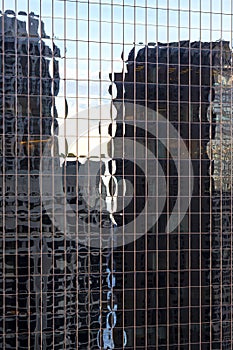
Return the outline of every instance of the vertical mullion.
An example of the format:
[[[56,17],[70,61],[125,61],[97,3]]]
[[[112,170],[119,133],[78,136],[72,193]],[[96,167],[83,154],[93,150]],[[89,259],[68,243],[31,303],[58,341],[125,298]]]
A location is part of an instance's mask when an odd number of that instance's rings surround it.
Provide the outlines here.
[[[122,264],[121,262],[122,269],[121,274],[122,272],[122,287],[121,285],[122,291],[121,295],[122,297],[122,340],[122,344],[124,344],[124,337],[125,333],[124,329],[125,323],[125,295],[124,280],[123,276],[126,274],[124,274],[125,270],[125,254],[124,243],[122,246]],[[125,46],[124,25],[125,23],[125,13],[124,0],[123,1],[123,57],[122,57],[124,60]],[[125,66],[124,61],[123,63],[122,78],[122,83],[124,87]],[[123,91],[122,101],[123,99],[122,103],[124,106],[124,93]],[[123,236],[123,229],[122,231],[122,238]],[[123,112],[122,114],[122,120],[123,118]],[[111,121],[113,122],[113,120],[111,117]],[[113,157],[113,154],[111,154],[111,157]],[[116,270],[117,268],[117,263],[116,265]],[[112,144],[114,143],[111,140]]]
[[[230,301],[229,299],[230,307],[230,337],[231,345],[233,342],[232,334],[233,332],[233,327],[232,322],[233,324],[232,302],[233,286],[232,265],[232,251],[233,253],[232,246],[233,242],[232,235],[231,233],[230,238],[230,288]],[[232,233],[233,223],[232,213],[233,201],[232,202],[233,195],[233,191],[232,182],[233,174],[232,167],[231,165],[230,176],[231,180],[229,186],[230,184],[230,198],[231,196],[230,205],[231,206],[230,213],[230,230]],[[230,145],[231,151],[233,148],[233,142],[232,135],[233,125],[232,120],[231,118],[230,124],[230,128],[231,132]],[[231,36],[232,38],[233,27],[232,14],[233,10],[233,6],[232,1],[230,6],[231,10],[230,12],[231,14],[231,26],[230,30]],[[233,98],[232,91],[231,92],[231,98],[230,102],[231,102],[230,108],[231,114],[233,109],[232,106],[233,102]],[[232,65],[230,68],[231,74],[232,77]],[[232,162],[232,151],[231,153],[231,164]]]
[[[211,189],[210,200],[210,228],[209,237],[210,235],[209,243],[209,247],[210,251],[209,255],[210,259],[209,268],[209,276],[210,274],[209,283],[210,305],[209,304],[210,316],[210,350],[212,350],[212,344],[213,346],[212,338],[213,340],[212,327],[212,307],[213,309],[212,292],[213,288],[212,287],[212,248],[213,244],[212,239],[212,233],[214,228],[213,225],[213,211],[212,213],[213,197],[212,191]],[[213,104],[211,101],[210,110],[210,142],[212,143],[212,139],[213,117]],[[212,2],[213,1],[209,0],[210,4],[210,41],[212,41],[212,30],[213,26],[212,15]],[[212,175],[211,177],[213,166],[212,155],[211,153],[210,168],[210,190],[213,186],[213,180]],[[214,66],[213,68],[213,63],[211,57],[210,58],[211,65],[210,86],[212,86],[213,72]],[[209,152],[212,153],[212,151]]]
[[[144,225],[145,233],[144,237],[145,245],[145,326],[144,330],[145,338],[145,349],[149,348],[148,347],[148,316],[149,318],[148,312],[149,312],[150,315],[150,311],[148,311],[148,272],[147,264],[148,260],[148,232],[147,227],[148,229],[147,220],[147,201],[145,201],[145,207],[144,218],[145,216]],[[145,121],[144,125],[145,131],[145,143],[144,147],[145,151],[145,158],[144,162],[145,172],[145,179],[149,178],[148,177],[147,166],[148,168],[148,155],[147,153],[148,147],[147,143],[148,139],[147,125],[148,125],[148,89],[148,52],[149,48],[148,47],[148,42],[147,31],[146,29],[145,31],[145,43],[147,50],[146,49],[145,62],[145,79],[146,83],[145,90],[145,112],[144,110]],[[145,24],[147,30],[147,1],[147,0],[145,0]],[[135,145],[137,141],[138,140],[135,140]],[[146,191],[145,193],[145,199],[146,197]],[[136,123],[136,128],[137,126],[137,121]]]
[[[188,258],[188,278],[189,282],[188,289],[188,294],[189,302],[188,300],[189,310],[189,332],[188,336],[189,342],[189,350],[193,349],[192,348],[192,317],[191,319],[192,311],[192,287],[191,283],[192,279],[192,205],[189,211],[189,222],[188,243],[188,253],[189,251]],[[189,5],[188,9],[189,19],[188,23],[189,23],[189,57],[188,61],[189,63],[189,75],[188,80],[189,88],[188,86],[189,91],[188,98],[189,110],[188,108],[189,118],[189,151],[192,147],[191,133],[192,117],[192,109],[191,88],[191,47],[190,43],[191,37],[191,0],[189,0]],[[189,171],[189,176],[191,176],[190,173],[190,168]],[[192,150],[191,152],[191,158],[192,156]],[[189,195],[191,196],[191,194],[189,191]]]
[[[15,22],[15,26],[14,30],[16,35],[15,38],[15,93],[14,91],[15,97],[15,107],[14,105],[15,111],[14,109],[15,117],[15,154],[14,152],[16,166],[15,167],[15,175],[14,173],[15,181],[15,204],[16,208],[15,209],[16,231],[15,236],[16,234],[16,245],[15,243],[16,251],[16,255],[18,255],[18,238],[17,221],[18,217],[17,212],[18,214],[17,207],[18,206],[17,199],[17,194],[18,188],[17,179],[17,162],[17,143],[18,139],[17,134],[17,118],[18,114],[17,103],[17,92],[18,88],[17,83],[18,71],[17,66],[18,68],[17,61],[18,58],[17,53],[18,34],[17,31],[17,18],[16,16]],[[17,272],[16,273],[16,288],[15,292],[17,296],[19,292],[18,269],[18,260],[16,257],[16,261],[15,259],[16,264],[15,268]],[[18,334],[18,318],[16,318],[16,348],[20,347],[19,346],[17,332]],[[16,298],[17,302],[16,303],[16,314],[17,316],[19,310],[18,299]],[[17,15],[17,1],[15,0],[15,12]],[[30,337],[28,337],[29,343],[30,346]]]
[[[76,309],[76,318],[75,316],[76,322],[76,346],[78,349],[79,339],[79,326],[78,328],[79,320],[79,314],[80,316],[79,309],[79,242],[77,238],[75,238],[76,260]],[[78,2],[76,2],[76,22],[75,20],[76,26],[76,72],[76,84],[75,82],[76,88],[75,86],[76,92],[76,114],[78,117],[79,107],[78,86],[78,72],[79,50],[78,31],[78,27],[79,9]],[[79,232],[79,199],[77,194],[76,199],[76,204],[75,202],[76,210],[76,232],[78,238]],[[78,195],[79,184],[78,175],[76,178],[76,192]],[[79,120],[79,118],[77,118],[75,123],[76,127],[77,133],[79,132],[78,126]],[[78,142],[76,142],[76,155],[79,155],[79,151]],[[78,174],[78,162],[76,162],[76,174]]]
[[[88,0],[88,11],[87,15],[88,25],[88,75],[88,86],[87,92],[88,106],[88,153],[87,157],[88,167],[88,178],[87,183],[88,188],[89,190],[91,182],[90,179],[90,134],[91,126],[90,115],[89,110],[91,102],[90,99],[90,44],[90,3]],[[87,247],[88,253],[88,266],[87,270],[88,278],[87,277],[88,283],[88,287],[87,285],[88,293],[88,299],[87,297],[88,303],[88,347],[91,348],[91,279],[91,245],[91,234],[90,221],[91,219],[89,214],[88,223],[88,249]],[[88,197],[88,204],[90,203],[90,198]],[[88,195],[89,197],[89,191],[88,191]]]
[[[64,244],[64,272],[65,276],[64,281],[64,349],[67,349],[67,339],[69,335],[69,333],[67,336],[68,327],[66,314],[67,316],[67,303],[68,299],[67,292],[67,285],[68,275],[67,277],[68,269],[66,268],[67,262],[67,246],[68,234],[67,229],[68,231],[68,225],[64,225],[65,229]],[[65,99],[66,101],[67,93],[67,57],[64,51],[65,60],[64,65],[64,79],[65,77],[64,88]],[[67,24],[66,9],[66,5],[64,1],[64,46],[66,49],[67,43],[67,29],[66,31]],[[65,223],[66,221],[66,212],[67,214],[66,205],[66,201],[64,202],[65,216]],[[67,135],[67,130],[66,119],[65,121],[65,137],[70,135]],[[67,186],[65,186],[65,194],[67,197]],[[65,171],[64,170],[64,174],[65,178],[67,176],[67,172]],[[68,162],[66,158],[66,165],[68,165]],[[67,180],[64,182],[67,183]],[[54,41],[54,36],[53,39]]]
[[[177,326],[178,332],[178,347],[180,347],[181,341],[181,337],[180,335],[182,327],[181,322],[181,310],[182,312],[181,303],[181,269],[184,269],[184,266],[181,266],[181,254],[184,253],[181,249],[181,231],[181,227],[182,223],[180,223],[177,228],[178,240],[178,328]],[[180,85],[181,80],[180,75],[181,75],[180,62],[181,64],[180,57],[180,11],[178,11],[178,43],[179,41],[178,48],[178,67],[177,71],[178,75],[178,135],[180,134],[181,126],[181,106]],[[180,140],[179,138],[177,143],[178,147],[178,154],[177,152],[178,158],[178,174],[180,174],[180,158],[179,154],[180,146]],[[177,199],[179,208],[178,211],[178,216],[181,215],[180,210],[180,203],[181,197],[180,199],[179,194]],[[180,191],[180,182],[178,179],[178,195]],[[178,222],[180,222],[179,218],[178,217]],[[186,233],[182,233],[184,235],[186,235]],[[180,4],[180,0],[178,0],[179,2]]]
[[[101,329],[103,328],[102,324],[103,314],[103,307],[104,303],[102,299],[104,287],[103,289],[102,284],[102,277],[104,274],[103,263],[102,246],[103,238],[102,240],[103,234],[103,233],[101,229],[101,224],[100,226],[100,240],[99,245],[100,243],[99,251],[100,263],[99,261],[100,272],[99,276],[100,280],[100,290],[99,294],[100,298],[99,305],[100,303],[100,318],[99,316],[100,322],[100,335],[102,335]],[[102,18],[101,13],[102,5],[100,0],[99,7],[99,58],[98,56],[99,64],[99,94],[98,99],[99,97],[100,107],[102,104],[101,105],[102,97],[102,89],[101,60],[102,56],[101,55],[101,38],[102,40],[101,31],[101,27],[102,23],[101,18]],[[100,169],[99,167],[100,175],[100,179],[101,187],[103,186],[102,183],[102,171],[101,173],[102,167],[102,152],[101,148],[102,142],[101,143],[102,135],[102,117],[100,113],[100,118],[99,123],[100,125],[99,130],[100,155],[99,153],[100,163]],[[111,249],[112,253],[109,259],[113,260],[113,247],[108,247],[109,249],[109,255]],[[102,216],[101,218],[102,208],[102,203],[100,200],[100,222],[102,222]],[[111,284],[112,286],[112,282],[113,276],[111,273]],[[100,342],[100,346],[102,347],[102,339]],[[106,167],[107,162],[104,162],[104,166]],[[111,263],[111,266],[113,270],[113,263]],[[113,305],[111,305],[111,309],[113,309]],[[100,194],[101,195],[102,193],[102,189]],[[111,230],[112,232],[112,228],[110,228]],[[104,120],[103,123],[104,125]]]
[[[202,142],[202,131],[200,131],[199,136],[199,152],[198,157],[199,155],[199,175],[198,173],[199,181],[199,226],[198,230],[199,230],[198,234],[199,240],[199,266],[198,264],[199,270],[199,343],[202,344],[202,267],[201,253],[202,245],[202,234],[201,236],[202,228],[202,214],[201,210],[202,206],[202,156],[201,152]],[[201,27],[200,25],[199,34],[199,41],[200,39],[199,48],[200,52],[199,65],[198,70],[199,68],[199,118],[200,124],[202,121],[202,70],[201,72],[202,66],[202,43],[201,45],[202,35]],[[199,21],[201,24],[201,19],[200,6],[199,9]],[[199,6],[200,4],[200,0],[199,1]]]
[[[159,290],[158,265],[159,259],[158,255],[159,251],[159,219],[156,225],[156,240],[155,244],[156,264],[155,269],[156,267],[156,282],[155,286],[156,298],[156,342],[156,348],[158,348],[160,344],[159,343],[159,329],[158,325],[159,321]],[[156,71],[155,72],[156,94],[156,111],[160,112],[159,111],[159,104],[158,95],[159,91],[158,86],[159,79],[158,74],[158,54],[159,48],[158,44],[159,40],[158,33],[158,0],[156,0],[156,63],[155,67]],[[158,158],[160,157],[159,152],[159,143],[158,126],[156,129],[156,149],[155,151]],[[167,278],[167,288],[169,284],[169,258],[168,260],[169,255],[167,251],[167,272],[166,270]],[[156,187],[158,190],[158,182],[159,184],[158,175],[158,168],[155,175],[156,177]],[[159,200],[157,195],[156,202],[156,206],[158,209],[158,202]],[[166,317],[168,321],[168,306],[167,308],[167,313]],[[168,242],[168,237],[167,240]]]
[[[170,149],[169,138],[169,123],[170,119],[169,92],[169,71],[168,67],[169,57],[168,53],[169,51],[169,41],[170,35],[169,31],[170,29],[169,25],[170,13],[169,6],[171,0],[167,0],[167,38],[166,36],[167,44],[167,64],[166,66],[167,70],[167,74],[166,78],[167,82],[166,92],[167,92],[166,115],[166,119],[168,120],[166,132],[166,138],[167,144],[165,152],[167,177],[167,194],[166,217],[166,222],[169,222],[169,215],[170,195],[170,177],[169,179],[170,173],[169,155],[168,150]],[[170,335],[169,337],[170,331],[170,311],[171,313],[170,306],[170,240],[172,239],[172,235],[169,231],[170,227],[167,227],[169,233],[167,235],[167,265],[168,269],[167,280],[167,287],[168,285],[167,292],[167,350],[169,350],[170,346]],[[159,71],[158,74],[159,77]],[[158,82],[159,85],[159,79]]]
[[[52,258],[52,265],[53,281],[52,285],[53,291],[52,289],[53,297],[52,296],[53,304],[53,313],[52,317],[53,333],[52,337],[53,341],[53,349],[55,348],[56,340],[54,326],[55,328],[55,306],[56,302],[55,295],[55,273],[54,269],[55,265],[55,258],[56,250],[55,252],[56,247],[54,238],[54,234],[53,233],[51,238],[52,240],[53,253]],[[52,25],[52,37],[51,39],[54,44],[54,39],[55,35],[54,30],[54,0],[52,0],[52,11],[51,15]],[[41,130],[43,130],[42,127],[42,120],[43,116],[42,111],[42,95],[43,91],[41,89],[40,96],[40,110],[41,126]],[[52,212],[53,218],[55,215],[55,202],[53,199],[52,204]],[[53,198],[55,198],[54,195],[55,195],[54,190],[54,178],[53,176],[52,186],[53,186],[52,190]],[[54,58],[52,54],[52,72],[54,75]],[[54,91],[54,80],[52,75],[52,91]],[[54,112],[54,107],[55,102],[53,97],[52,104],[52,108]],[[41,75],[42,73],[42,56],[41,58],[41,65],[40,63]],[[52,222],[52,228],[51,233],[54,232],[54,225]],[[52,163],[52,174],[54,174],[53,160]],[[54,113],[53,116],[53,124],[51,125],[54,125]],[[41,208],[41,218],[42,216],[42,206]],[[53,157],[52,153],[50,156]],[[53,139],[53,144],[54,142],[54,137]]]
[[[136,290],[137,282],[136,278],[137,274],[136,275],[137,257],[137,253],[136,251],[137,247],[136,243],[135,226],[135,222],[134,225],[134,238],[133,247],[134,251],[133,256],[134,265],[133,263],[134,268],[133,279],[134,286],[133,290],[134,310],[133,312],[134,316],[134,334],[133,336],[134,340],[133,342],[135,350],[137,347],[137,305]],[[134,112],[133,118],[134,124],[135,126],[135,114],[136,100],[137,102],[136,95],[137,84],[136,75],[136,70],[135,68],[134,70],[134,82],[133,80],[134,86],[134,97],[133,102],[134,106],[133,110]],[[137,26],[136,19],[136,0],[134,0],[134,45],[135,49],[137,46],[136,39],[137,39],[136,30],[136,24]],[[134,67],[136,68],[136,52],[133,53],[135,54],[134,61]],[[135,161],[134,163],[134,173],[133,180],[135,184]],[[135,148],[134,146],[133,155],[135,158]],[[135,195],[134,197],[134,209],[135,207]],[[135,128],[134,126],[133,131],[135,134]],[[124,153],[124,149],[123,147],[123,151]]]
[[[233,293],[233,285],[232,266],[233,265],[232,258],[233,251],[232,247],[233,243],[232,235],[231,233],[230,248],[230,264],[231,268],[230,269],[231,273],[230,280],[230,293],[231,297]],[[230,171],[231,179],[231,187],[230,192],[231,198],[230,202],[231,206],[230,215],[231,219],[230,220],[230,225],[231,231],[232,233],[233,223],[232,213],[233,203],[233,199],[232,201],[233,195],[233,190],[232,181],[233,175],[232,166],[231,169],[231,173]],[[231,334],[230,339],[232,345],[233,342],[233,337],[232,339],[233,329],[233,322],[232,303],[232,299],[230,296],[230,311],[231,309],[230,318],[230,330]],[[233,4],[231,1],[231,12],[230,10],[231,16],[231,25],[230,32],[232,38],[233,28],[232,14],[233,12]],[[232,108],[233,102],[233,96],[231,91],[231,112],[232,114],[233,106]],[[233,127],[232,118],[231,120],[230,126],[231,130],[231,136]],[[233,148],[233,142],[232,135],[231,137],[231,151]],[[233,73],[232,70],[232,65],[230,69],[231,71],[231,77]],[[231,159],[231,164],[232,162],[232,157]],[[232,46],[231,44],[231,48],[232,50]]]
[[[6,191],[5,180],[5,171],[6,167],[5,162],[5,121],[5,80],[4,81],[5,73],[5,34],[4,36],[5,30],[5,18],[3,14],[2,19],[2,31],[3,35],[2,46],[3,46],[2,53],[2,60],[3,88],[3,107],[2,105],[3,113],[2,119],[3,124],[2,147],[3,162],[2,179],[2,195],[3,193],[2,200],[3,206],[2,210],[3,220],[3,277],[2,275],[3,281],[3,350],[7,350],[6,343],[6,210],[5,206],[6,200],[5,195]],[[5,1],[3,0],[2,11],[4,15],[5,8]]]
[[[224,273],[223,269],[224,265],[223,263],[224,249],[224,241],[223,234],[224,236],[223,230],[224,226],[223,215],[224,198],[226,195],[225,196],[223,192],[224,190],[224,186],[222,186],[221,191],[221,245],[220,266],[221,275],[220,282],[221,280],[220,296],[221,299],[220,304],[220,342],[221,350],[223,347],[224,336],[223,327],[223,279]],[[220,126],[221,124],[220,133],[220,139],[223,140],[223,133],[222,129],[223,117],[223,95],[224,87],[222,86],[223,82],[222,78],[221,81],[221,115]],[[223,65],[222,67],[223,61],[223,44],[221,41],[221,49],[220,47],[221,53],[220,55],[221,59],[221,76],[223,76]],[[221,4],[220,17],[220,25],[221,39],[222,37],[222,1],[219,3]],[[224,153],[223,145],[221,143],[221,159],[223,159]],[[223,182],[223,173],[224,171],[222,167],[221,172],[221,182]]]

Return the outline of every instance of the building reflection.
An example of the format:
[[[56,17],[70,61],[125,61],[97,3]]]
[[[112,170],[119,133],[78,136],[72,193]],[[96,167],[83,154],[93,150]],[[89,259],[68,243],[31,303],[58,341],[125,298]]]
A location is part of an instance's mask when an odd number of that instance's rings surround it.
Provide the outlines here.
[[[115,282],[115,263],[111,257],[111,249],[102,251],[98,248],[88,248],[86,242],[81,243],[67,236],[53,224],[43,204],[40,189],[40,166],[42,157],[48,156],[45,150],[53,134],[56,142],[56,136],[58,129],[57,113],[55,99],[59,91],[59,66],[60,50],[55,44],[50,48],[44,39],[48,39],[43,24],[34,13],[27,14],[20,11],[19,16],[25,16],[25,21],[19,20],[13,11],[8,10],[0,18],[0,26],[5,29],[1,34],[1,78],[0,82],[1,96],[1,183],[0,187],[1,195],[1,253],[0,257],[3,270],[1,278],[1,348],[10,349],[64,349],[64,345],[68,349],[114,348],[113,330],[117,325],[117,302],[114,294]],[[79,217],[82,223],[82,229],[88,233],[90,223],[99,227],[104,226],[109,230],[114,229],[108,213],[99,208],[98,199],[88,206],[77,187],[78,169],[83,166],[79,162],[66,161],[60,166],[59,150],[56,146],[54,152],[50,151],[49,156],[53,168],[61,168],[63,180],[63,189],[68,203]],[[54,215],[66,216],[57,205],[57,192],[50,202]],[[126,342],[123,332],[118,330],[119,343],[122,348]],[[93,171],[99,163],[89,161],[89,171]],[[26,21],[29,21],[29,32],[26,31]],[[41,27],[41,38],[38,32],[39,23]],[[76,233],[78,228],[74,225],[73,229]]]
[[[220,348],[220,333],[224,334],[224,348],[229,348],[231,334],[229,321],[232,316],[230,297],[230,272],[229,267],[230,259],[230,197],[229,188],[231,176],[229,156],[231,132],[229,126],[232,118],[231,103],[232,87],[223,88],[222,83],[218,84],[217,75],[223,80],[222,67],[229,67],[225,70],[230,73],[230,62],[231,52],[228,42],[183,42],[150,44],[138,50],[132,49],[128,57],[125,74],[117,73],[110,77],[117,87],[117,95],[114,101],[118,109],[117,126],[113,142],[116,149],[124,148],[122,137],[135,139],[143,143],[149,140],[156,155],[166,176],[168,195],[163,214],[148,235],[141,238],[136,242],[126,247],[119,253],[122,266],[121,270],[127,275],[127,279],[122,278],[122,296],[133,294],[134,306],[127,296],[122,303],[126,311],[124,322],[127,332],[129,346],[136,348],[145,344],[154,348],[164,349],[168,346],[185,349],[189,346],[193,349],[199,349],[201,344],[205,344],[205,349]],[[146,136],[140,135],[140,123],[151,121],[146,110],[139,116],[132,112],[132,108],[126,108],[122,119],[122,105],[131,103],[151,108],[167,118],[178,131],[185,142],[191,156],[194,175],[194,185],[191,202],[186,214],[178,227],[170,234],[165,233],[165,227],[176,201],[178,184],[177,170],[169,154],[172,153],[172,141],[169,145],[169,152],[159,150],[157,139],[152,140],[148,132]],[[122,211],[119,224],[130,215],[142,209],[145,203],[141,201],[141,208],[134,199],[133,204]],[[117,167],[117,177],[135,174],[131,169],[127,172],[127,163]],[[134,197],[138,197],[137,188],[146,193],[145,189],[133,179],[129,180],[135,185]],[[224,327],[220,327],[220,317],[224,317]],[[220,219],[224,207],[224,224]],[[129,123],[130,119],[135,127],[130,129]],[[118,156],[114,150],[113,158]],[[223,282],[224,290],[220,291]],[[220,270],[224,265],[224,273]],[[220,305],[224,299],[224,306]]]

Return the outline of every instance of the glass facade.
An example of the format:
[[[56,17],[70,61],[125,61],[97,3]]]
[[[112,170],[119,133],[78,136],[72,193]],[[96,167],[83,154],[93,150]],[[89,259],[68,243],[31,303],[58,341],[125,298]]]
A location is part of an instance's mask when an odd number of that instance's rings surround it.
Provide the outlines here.
[[[5,349],[115,349],[230,350],[233,342],[232,275],[232,50],[233,4],[228,0],[203,1],[181,0],[91,0],[87,1],[63,0],[0,0],[0,266],[0,348]]]

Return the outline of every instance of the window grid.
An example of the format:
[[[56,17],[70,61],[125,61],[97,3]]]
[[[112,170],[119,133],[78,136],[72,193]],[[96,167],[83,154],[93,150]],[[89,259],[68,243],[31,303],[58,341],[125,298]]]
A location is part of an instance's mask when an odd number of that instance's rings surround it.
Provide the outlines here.
[[[218,2],[150,1],[66,1],[14,1],[0,1],[1,15],[0,89],[2,98],[0,102],[1,132],[1,255],[2,273],[0,290],[2,309],[0,320],[1,344],[2,349],[21,348],[69,349],[73,348],[184,349],[229,349],[232,345],[232,168],[231,164],[232,136],[232,69],[231,64],[232,4],[223,0]],[[172,232],[166,231],[181,183],[182,154],[178,153],[177,165],[172,158],[174,148],[181,149],[184,141],[192,161],[189,171],[182,180],[190,179],[188,193],[179,197],[177,218],[184,218]],[[150,153],[152,148],[165,178],[166,197],[160,219],[146,231],[162,200],[162,194],[158,195],[162,177],[159,168],[154,168]],[[150,109],[159,113],[169,122],[166,127],[166,148],[160,138],[158,121]],[[133,237],[129,244],[115,247],[120,231]],[[100,244],[106,244],[105,236],[106,232],[114,237],[109,247],[100,250],[95,235],[96,226]],[[50,165],[51,174],[42,174],[42,189],[40,185],[41,163]],[[176,141],[172,140],[170,125],[174,126],[180,136]],[[183,203],[189,195],[191,202],[184,211]],[[74,221],[68,216],[70,208],[76,212]],[[128,232],[127,222],[133,221],[133,230]],[[141,215],[144,206],[145,210],[139,225],[135,218]],[[149,204],[149,192],[154,199],[154,207]],[[133,149],[126,148],[128,140],[133,141]],[[113,113],[104,114],[106,108],[116,109]],[[137,144],[143,145],[145,151],[141,155]],[[57,181],[59,175],[62,182],[58,192]],[[144,128],[149,129],[145,136],[140,134]],[[144,169],[145,178],[141,174],[138,164]],[[125,108],[123,116],[120,109],[124,104]],[[157,133],[151,137],[153,126]],[[145,231],[138,239],[138,231]],[[151,187],[145,185],[146,178]],[[51,181],[51,188],[45,184]]]

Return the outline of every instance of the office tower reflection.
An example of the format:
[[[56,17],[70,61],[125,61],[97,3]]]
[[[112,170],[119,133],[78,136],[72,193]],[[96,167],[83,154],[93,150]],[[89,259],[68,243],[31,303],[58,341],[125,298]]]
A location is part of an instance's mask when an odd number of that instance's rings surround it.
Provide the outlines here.
[[[129,54],[125,73],[117,73],[110,77],[117,87],[117,95],[114,102],[118,111],[113,142],[113,159],[118,157],[120,147],[123,155],[124,145],[123,137],[135,139],[153,149],[165,174],[168,191],[163,213],[155,226],[149,231],[148,235],[125,247],[120,254],[122,266],[128,280],[122,281],[122,302],[125,316],[124,323],[127,327],[128,345],[134,348],[142,346],[164,349],[170,346],[174,349],[201,349],[220,348],[220,334],[224,335],[224,348],[230,348],[230,326],[231,313],[230,290],[229,254],[230,244],[228,212],[230,197],[228,185],[230,173],[227,159],[223,158],[228,149],[220,145],[224,134],[224,144],[229,142],[230,131],[224,133],[223,127],[227,130],[232,116],[230,105],[232,90],[230,85],[222,90],[222,84],[217,84],[217,79],[224,79],[223,66],[230,75],[231,53],[228,42],[195,42],[184,41],[169,43],[152,43],[136,51],[134,47]],[[169,150],[163,150],[159,145],[160,140],[151,136],[150,131],[153,126],[147,109],[137,114],[136,105],[145,106],[161,114],[175,127],[185,142],[192,160],[194,184],[190,206],[178,227],[170,233],[166,233],[166,225],[172,212],[178,195],[179,179],[178,167],[171,158],[173,141],[167,132]],[[147,196],[146,185],[140,182],[140,175],[134,166],[122,160],[117,166],[116,177],[126,177],[134,186],[134,200],[116,218],[117,224],[125,225],[128,219],[143,209],[145,201],[139,197]],[[222,225],[219,221],[223,206],[227,216]],[[223,164],[227,176],[223,181],[220,169]],[[139,126],[149,125],[147,133],[143,133]],[[224,317],[224,326],[220,326],[220,317]],[[134,298],[123,298],[131,292]],[[222,117],[228,125],[221,125]],[[220,293],[222,282],[225,289]],[[156,114],[153,123],[157,124]],[[151,162],[147,159],[148,169]],[[215,159],[213,164],[212,151]]]
[[[57,135],[59,131],[55,101],[60,86],[59,67],[60,50],[45,33],[43,24],[33,12],[28,15],[24,12],[19,12],[20,18],[25,17],[25,21],[19,20],[13,11],[8,10],[0,17],[1,35],[1,97],[0,102],[1,110],[1,264],[3,271],[1,278],[1,348],[10,349],[61,349],[114,348],[113,330],[116,325],[117,302],[114,298],[114,267],[110,249],[101,252],[99,248],[88,248],[85,240],[77,239],[77,234],[70,237],[52,222],[47,210],[50,205],[52,213],[65,218],[66,214],[58,205],[60,196],[65,194],[66,200],[80,219],[82,230],[88,232],[90,224],[106,227],[108,231],[114,228],[108,213],[96,200],[89,206],[77,186],[78,170],[83,165],[76,161],[64,161],[61,167]],[[53,198],[47,198],[47,202],[42,202],[40,176],[40,169],[42,157],[47,157],[52,170],[57,169],[62,173],[63,193],[54,192]],[[96,162],[89,161],[89,170],[94,171],[101,166]],[[73,225],[74,233],[78,234],[78,226]],[[54,149],[48,147],[53,139]],[[121,348],[125,342],[123,338],[119,343]],[[91,184],[94,191],[97,184]],[[27,32],[26,28],[26,20],[29,24]]]
[[[76,324],[76,294],[76,281],[74,273],[76,266],[74,259],[74,247],[65,242],[63,233],[59,233],[53,226],[42,205],[40,192],[39,177],[40,160],[45,143],[52,133],[52,129],[57,127],[57,114],[54,98],[59,92],[59,79],[58,58],[60,54],[59,49],[54,45],[50,48],[45,42],[48,38],[45,33],[43,24],[34,13],[27,14],[23,12],[18,13],[21,17],[25,17],[25,21],[19,20],[13,11],[8,10],[0,16],[1,39],[1,79],[0,83],[1,97],[0,101],[1,111],[1,264],[3,268],[3,274],[1,278],[1,348],[12,349],[42,349],[63,348],[64,343],[71,348],[75,346]],[[41,23],[41,37],[37,30]],[[29,24],[27,32],[26,27],[27,20]]]

